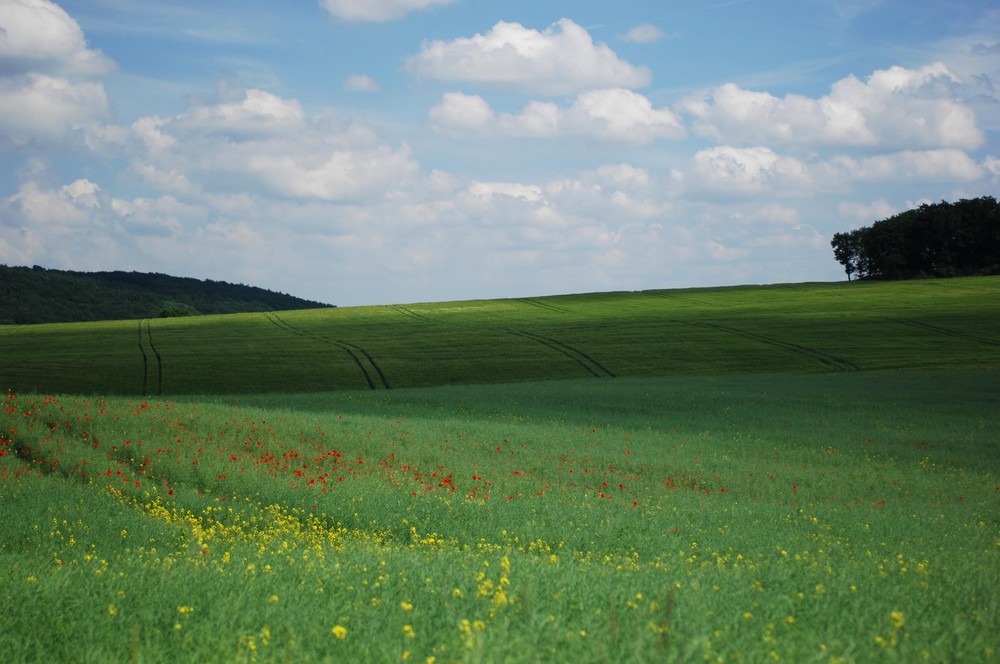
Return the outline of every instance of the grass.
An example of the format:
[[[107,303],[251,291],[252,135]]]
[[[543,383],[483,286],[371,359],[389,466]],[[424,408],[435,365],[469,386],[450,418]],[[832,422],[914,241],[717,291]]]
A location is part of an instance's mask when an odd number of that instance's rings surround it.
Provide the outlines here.
[[[5,661],[173,661],[568,661],[991,661],[1000,643],[997,438],[1000,373],[971,370],[644,378],[301,394],[189,397],[172,401],[7,395],[0,493],[7,515],[2,524],[3,594],[10,599],[0,636]]]
[[[905,282],[816,284],[654,291],[286,312],[157,320],[0,328],[0,386],[20,391],[137,395],[217,394],[377,389],[582,378],[774,372],[820,372],[861,370],[1000,367],[1000,277]]]
[[[1000,640],[1000,324],[1000,278],[881,283],[819,284],[620,293],[158,320],[0,328],[0,382],[7,390],[0,416],[0,592],[8,601],[0,615],[0,648],[4,661],[414,662],[657,661],[835,662],[996,661]]]

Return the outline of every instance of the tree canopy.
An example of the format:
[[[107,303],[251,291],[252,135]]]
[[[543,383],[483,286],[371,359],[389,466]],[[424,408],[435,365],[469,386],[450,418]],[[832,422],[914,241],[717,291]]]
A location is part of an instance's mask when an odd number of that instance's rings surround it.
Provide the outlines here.
[[[924,204],[916,208],[876,222],[872,226],[834,234],[831,244],[836,260],[843,265],[849,279],[902,279],[1000,274],[1000,204],[991,196],[963,200],[954,203]]]
[[[330,305],[247,285],[150,273],[116,271],[112,272],[82,272],[0,265],[0,324],[21,324],[150,318],[183,315],[234,313],[328,307]]]

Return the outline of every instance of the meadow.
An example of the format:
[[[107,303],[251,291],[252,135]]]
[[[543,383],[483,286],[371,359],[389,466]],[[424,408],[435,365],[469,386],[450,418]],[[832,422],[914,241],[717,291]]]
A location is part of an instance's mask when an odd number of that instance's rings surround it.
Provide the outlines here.
[[[6,661],[371,661],[388,662],[683,661],[898,662],[995,661],[1000,642],[1000,411],[996,279],[930,283],[755,289],[716,289],[472,303],[377,308],[153,323],[146,370],[161,358],[165,396],[143,394],[137,321],[80,326],[35,326],[0,334],[0,347],[39,348],[61,337],[62,358],[1,356],[8,387],[0,417],[0,591],[8,600],[0,619],[0,649]],[[323,390],[337,366],[355,382],[353,389]],[[205,390],[190,389],[199,365],[228,375],[205,377]],[[96,347],[112,358],[98,377],[78,367],[98,367]],[[266,359],[252,373],[225,358]],[[570,374],[539,381],[535,372],[560,369]],[[155,391],[158,374],[147,372],[144,391]],[[856,337],[863,330],[895,333],[893,337]],[[230,341],[206,350],[200,343],[221,336]],[[59,372],[41,389],[41,369]],[[85,389],[88,379],[119,389]],[[299,358],[312,350],[316,372]],[[130,346],[112,342],[128,332]]]

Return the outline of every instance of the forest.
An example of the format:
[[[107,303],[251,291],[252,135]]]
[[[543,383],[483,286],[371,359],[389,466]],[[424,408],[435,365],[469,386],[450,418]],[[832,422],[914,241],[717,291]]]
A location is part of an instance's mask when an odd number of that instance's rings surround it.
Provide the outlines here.
[[[170,276],[165,274],[121,271],[84,272],[0,265],[0,324],[24,324],[150,318],[187,315],[236,313],[281,310],[322,308],[333,306],[256,287],[219,281]]]
[[[902,279],[1000,274],[1000,206],[994,197],[987,196],[960,200],[954,203],[924,204],[918,207],[876,222],[872,226],[834,234],[831,243],[836,260],[843,265],[849,279]]]

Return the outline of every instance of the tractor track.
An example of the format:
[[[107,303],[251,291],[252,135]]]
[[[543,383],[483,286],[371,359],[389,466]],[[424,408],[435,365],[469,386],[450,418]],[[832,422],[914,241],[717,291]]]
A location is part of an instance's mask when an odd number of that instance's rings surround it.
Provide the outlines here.
[[[836,371],[857,371],[861,368],[854,363],[814,349],[762,335],[713,323],[695,322],[676,320],[672,322],[690,326],[713,329],[735,335],[784,349],[819,362]]]
[[[587,353],[570,345],[553,338],[527,331],[504,328],[505,333],[525,338],[545,346],[571,360],[594,377],[617,377],[614,373]],[[461,324],[442,321],[420,314],[401,306],[392,307],[403,315],[422,322],[465,327]],[[562,313],[572,313],[565,310],[524,298],[520,298],[515,301]]]
[[[279,328],[296,335],[305,337],[339,348],[348,354],[359,368],[369,388],[375,390],[379,388],[379,382],[385,390],[392,389],[391,385],[382,369],[367,350],[355,344],[343,341],[330,339],[321,335],[297,328],[281,318],[275,312],[264,312],[264,316],[271,322]],[[378,377],[378,383],[373,378],[373,373]]]
[[[515,301],[542,309],[559,313],[573,313],[568,310],[534,299],[528,298],[516,298]]]
[[[583,351],[555,339],[534,333],[520,330],[507,329],[506,331],[510,334],[527,338],[543,345],[567,357],[579,365],[592,375],[596,377],[616,377],[616,375],[602,364]]]
[[[392,308],[398,313],[404,316],[423,322],[441,325],[448,325],[460,327],[464,327],[462,324],[439,320],[416,312],[403,306],[395,305]]]
[[[884,319],[894,322],[910,326],[955,338],[974,341],[991,346],[1000,346],[1000,342],[998,342],[972,335],[965,334],[934,325],[910,319],[896,319]]]
[[[157,387],[157,395],[163,395],[163,362],[162,357],[154,344],[151,332],[151,324],[149,320],[145,319],[139,321],[138,326],[138,344],[142,357],[143,367],[142,390],[142,395],[145,396],[149,393],[149,357],[144,346],[148,344],[150,350],[156,359]],[[143,336],[143,323],[146,323],[146,332],[145,343]]]

